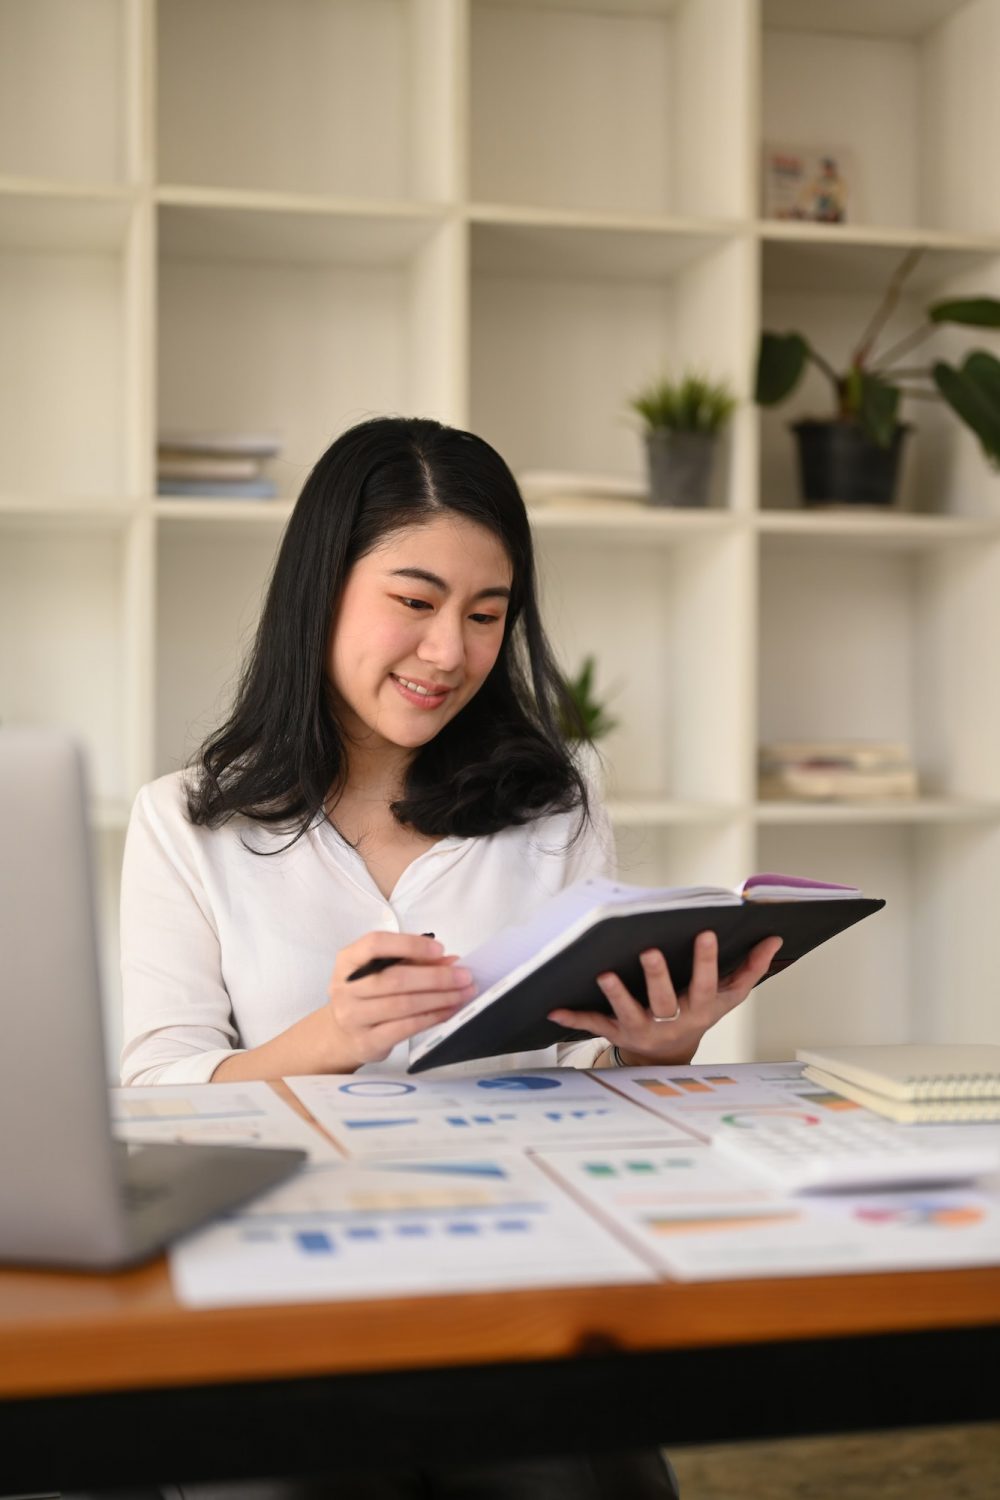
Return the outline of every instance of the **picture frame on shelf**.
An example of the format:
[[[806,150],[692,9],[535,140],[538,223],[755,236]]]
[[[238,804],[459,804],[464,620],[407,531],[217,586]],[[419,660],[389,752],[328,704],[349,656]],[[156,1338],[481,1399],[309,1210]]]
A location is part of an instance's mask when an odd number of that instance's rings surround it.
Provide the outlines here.
[[[806,146],[775,143],[765,146],[763,165],[763,213],[766,218],[830,224],[844,223],[858,219],[856,159],[848,148],[830,145]]]

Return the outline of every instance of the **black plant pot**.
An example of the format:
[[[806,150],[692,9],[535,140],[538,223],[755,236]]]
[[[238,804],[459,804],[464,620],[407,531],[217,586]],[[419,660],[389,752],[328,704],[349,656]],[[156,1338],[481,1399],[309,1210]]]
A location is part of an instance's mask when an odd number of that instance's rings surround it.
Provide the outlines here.
[[[802,496],[806,504],[850,504],[888,506],[894,502],[903,440],[910,430],[907,424],[898,424],[891,442],[887,447],[880,447],[852,422],[804,420],[791,425],[798,444]]]
[[[710,433],[666,430],[654,430],[646,434],[650,503],[663,506],[698,507],[707,505],[717,444],[716,436]]]

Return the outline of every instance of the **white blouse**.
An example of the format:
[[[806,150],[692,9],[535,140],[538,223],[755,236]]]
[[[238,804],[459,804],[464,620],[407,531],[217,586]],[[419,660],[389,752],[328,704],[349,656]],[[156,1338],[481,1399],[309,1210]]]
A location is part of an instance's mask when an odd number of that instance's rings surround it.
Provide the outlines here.
[[[580,833],[577,813],[554,815],[486,837],[442,839],[407,866],[388,899],[379,892],[361,857],[325,822],[285,849],[289,837],[240,816],[213,830],[191,824],[187,816],[182,771],[145,785],[136,799],[128,829],[123,868],[121,919],[124,1031],[121,1067],[123,1084],[204,1083],[232,1051],[259,1046],[324,1004],[337,952],[369,931],[433,932],[449,952],[464,954],[505,926],[525,920],[539,902],[577,880],[612,870],[614,849],[608,819],[600,806]],[[592,1066],[607,1043],[596,1039],[492,1059],[498,1068]],[[404,1071],[412,1043],[405,1041],[377,1069]],[[482,1061],[439,1070],[441,1074],[482,1071]]]

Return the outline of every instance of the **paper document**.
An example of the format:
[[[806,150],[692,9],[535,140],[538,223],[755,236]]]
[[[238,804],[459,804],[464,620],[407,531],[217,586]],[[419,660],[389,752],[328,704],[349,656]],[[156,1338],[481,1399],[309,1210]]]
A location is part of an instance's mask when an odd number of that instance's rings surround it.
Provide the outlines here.
[[[528,1149],[567,1141],[630,1140],[656,1134],[667,1140],[690,1140],[688,1130],[657,1119],[580,1070],[566,1069],[515,1074],[490,1074],[478,1079],[431,1079],[370,1074],[289,1078],[288,1085],[349,1155],[356,1158],[450,1152],[475,1152],[520,1147]]]
[[[571,1100],[584,1103],[606,1102],[606,1091],[599,1080],[602,1075],[575,1068],[531,1069],[515,1072],[490,1069],[486,1063],[481,1074],[473,1077],[438,1076],[432,1072],[415,1076],[379,1071],[377,1067],[366,1067],[353,1074],[322,1074],[291,1077],[282,1080],[317,1119],[348,1112],[403,1108],[404,1112],[451,1108],[468,1109],[484,1105],[535,1103],[550,1105]]]
[[[198,1085],[156,1085],[113,1088],[109,1091],[113,1134],[119,1139],[134,1143],[177,1142],[199,1144],[297,1147],[306,1149],[312,1161],[340,1160],[340,1153],[265,1082],[255,1081],[246,1083],[213,1083]]]
[[[174,1293],[187,1305],[199,1306],[555,1286],[649,1281],[656,1278],[648,1266],[554,1184],[529,1158],[515,1154],[381,1163],[341,1163],[311,1167],[228,1218],[184,1240],[169,1252]]]
[[[541,1152],[536,1160],[671,1276],[683,1281],[919,1269],[996,1263],[1000,1258],[1000,1197],[969,1189],[874,1192],[862,1194],[785,1198],[717,1159],[710,1145],[702,1144],[693,1149],[581,1151],[577,1149]]]
[[[716,1152],[710,1141],[720,1127],[748,1129],[786,1115],[834,1122],[860,1107],[808,1081],[799,1062],[580,1070],[485,1071],[480,1077],[419,1076],[373,1071],[288,1080],[295,1093],[352,1158],[339,1155],[264,1084],[113,1090],[116,1130],[130,1139],[257,1140],[267,1144],[307,1144],[314,1160],[298,1176],[173,1248],[169,1262],[178,1298],[196,1306],[637,1281],[666,1275],[684,1281],[1000,1264],[1000,1179],[984,1178],[974,1186],[789,1197],[760,1174]],[[945,1137],[960,1127],[913,1126]]]
[[[804,1077],[802,1063],[699,1065],[608,1069],[602,1075],[608,1087],[650,1110],[675,1127],[681,1127],[703,1139],[709,1139],[723,1119],[730,1119],[736,1111],[744,1117],[779,1115],[801,1109],[800,1099],[808,1097],[810,1107],[832,1115],[855,1107],[848,1102],[819,1088]]]

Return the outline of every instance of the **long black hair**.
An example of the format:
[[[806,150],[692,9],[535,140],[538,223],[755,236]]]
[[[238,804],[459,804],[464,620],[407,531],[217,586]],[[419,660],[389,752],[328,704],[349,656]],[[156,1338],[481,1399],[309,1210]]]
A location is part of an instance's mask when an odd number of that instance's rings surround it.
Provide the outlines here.
[[[343,782],[347,766],[344,737],[337,723],[327,676],[328,636],[349,570],[391,533],[452,511],[488,529],[500,539],[512,564],[512,592],[500,654],[482,687],[464,708],[411,758],[393,816],[426,836],[487,835],[551,811],[587,810],[587,788],[568,750],[559,722],[573,711],[540,622],[529,520],[515,480],[499,454],[481,438],[431,420],[392,417],[369,420],[345,432],[322,455],[304,484],[279,548],[254,643],[242,673],[231,715],[197,752],[188,789],[188,813],[193,823],[217,827],[236,813],[301,834],[325,815],[329,799]]]

